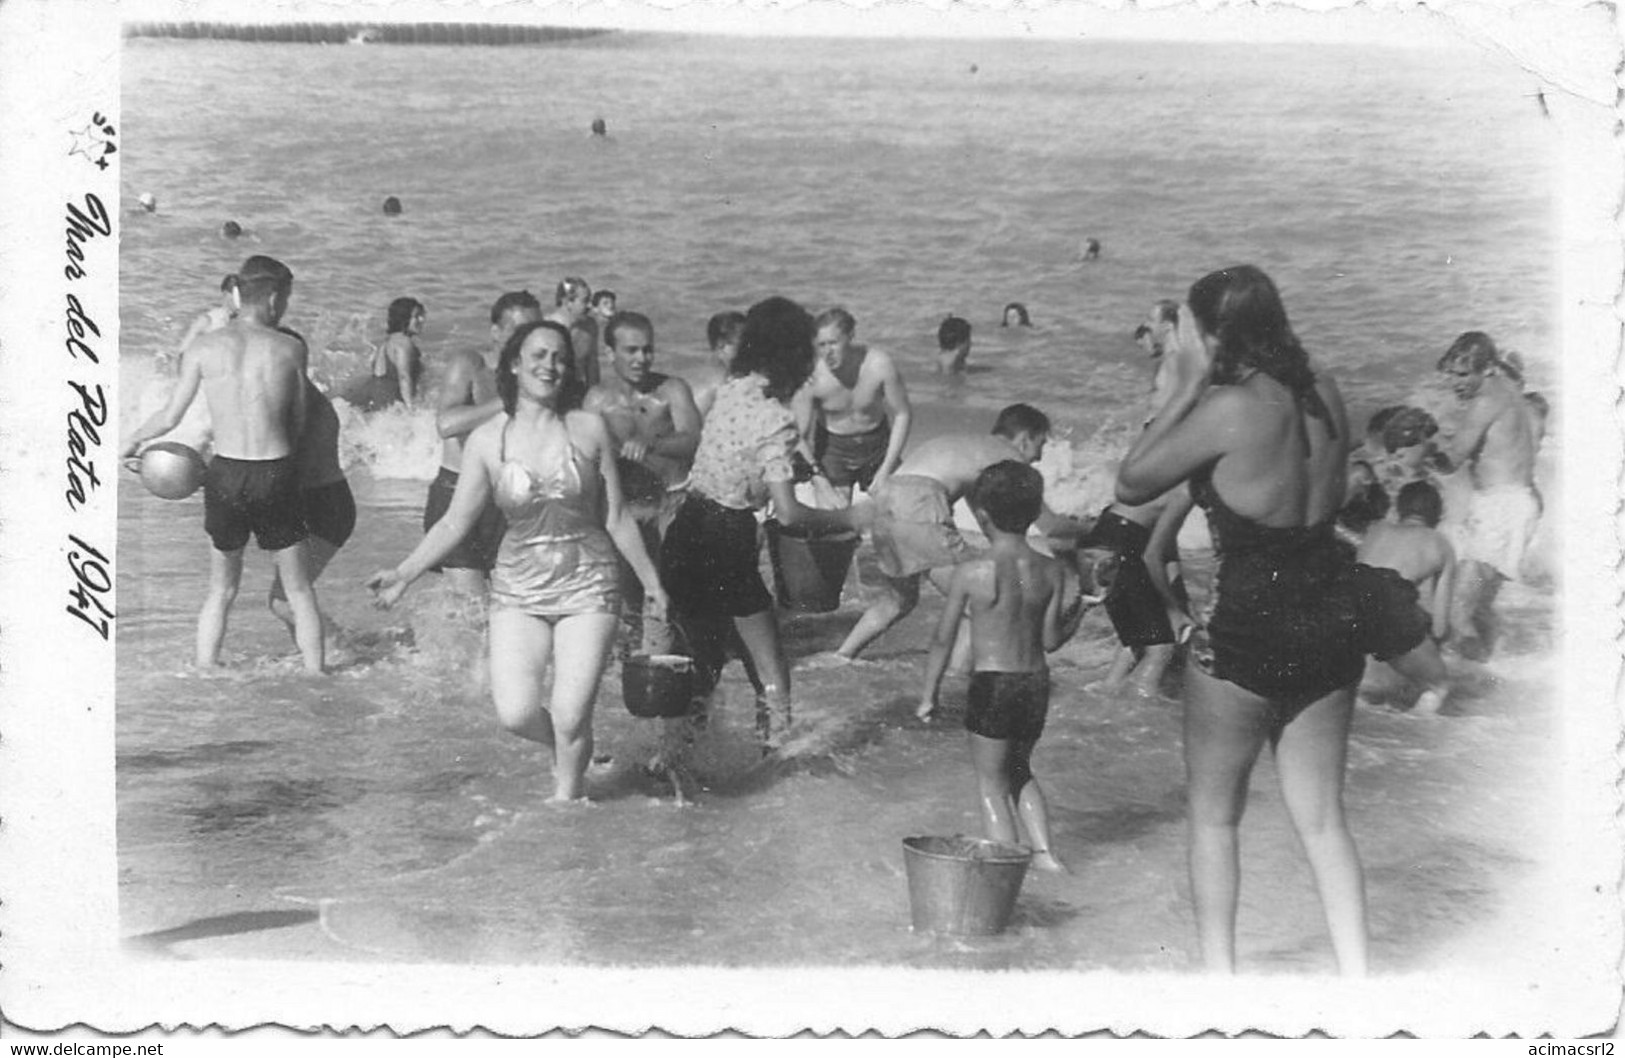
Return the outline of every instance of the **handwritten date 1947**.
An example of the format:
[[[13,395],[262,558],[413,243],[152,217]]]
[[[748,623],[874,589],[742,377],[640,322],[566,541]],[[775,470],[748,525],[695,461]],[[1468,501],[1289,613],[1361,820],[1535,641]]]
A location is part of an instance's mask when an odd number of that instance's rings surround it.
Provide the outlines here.
[[[71,533],[68,540],[76,547],[67,552],[67,559],[77,583],[69,592],[70,602],[66,608],[68,613],[79,618],[106,640],[115,614],[103,601],[112,588],[112,578],[105,555]]]

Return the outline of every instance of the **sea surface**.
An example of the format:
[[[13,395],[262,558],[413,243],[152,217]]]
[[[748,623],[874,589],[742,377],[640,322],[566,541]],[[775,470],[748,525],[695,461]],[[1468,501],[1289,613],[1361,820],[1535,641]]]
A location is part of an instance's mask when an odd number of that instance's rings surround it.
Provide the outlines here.
[[[331,390],[364,366],[395,296],[424,302],[430,386],[449,352],[488,344],[488,306],[500,292],[581,275],[655,321],[658,356],[679,375],[702,363],[706,318],[774,293],[855,314],[859,337],[896,355],[928,429],[986,429],[999,406],[1021,399],[1046,409],[1061,429],[1044,466],[1056,507],[1088,512],[1107,499],[1113,460],[1145,413],[1146,365],[1130,334],[1150,306],[1218,266],[1251,261],[1271,273],[1316,364],[1338,375],[1356,418],[1403,398],[1447,406],[1426,379],[1456,333],[1479,328],[1524,356],[1531,382],[1557,403],[1554,148],[1525,73],[1479,51],[1093,42],[778,40],[619,34],[552,47],[324,46],[136,39],[123,47],[122,406],[126,431],[162,401],[179,337],[247,254],[278,256],[297,276],[287,323],[310,340],[315,380]],[[708,792],[682,811],[637,768],[655,734],[623,711],[613,665],[600,698],[594,808],[550,810],[545,757],[499,729],[479,681],[480,617],[428,577],[391,613],[374,610],[360,582],[413,547],[438,448],[430,412],[363,415],[343,406],[343,453],[362,509],[357,533],[318,586],[344,644],[329,678],[300,677],[286,633],[263,608],[270,563],[251,551],[219,675],[189,670],[195,615],[208,577],[201,497],[161,502],[128,476],[120,484],[118,758],[121,894],[126,934],[170,955],[202,939],[320,930],[280,954],[325,958],[1130,969],[1185,968],[1194,958],[1184,880],[1177,704],[1102,699],[1081,689],[1111,657],[1110,629],[1097,615],[1059,656],[1051,724],[1035,763],[1079,879],[1029,881],[1013,932],[986,944],[942,944],[910,933],[900,842],[908,834],[974,832],[979,824],[951,684],[946,724],[909,720],[934,596],[858,669],[798,671],[795,691],[808,734],[789,764],[763,769],[750,742],[749,694],[735,668],[697,755]],[[1367,854],[1378,955],[1401,968],[1443,960],[1530,852],[1497,809],[1509,778],[1478,763],[1514,742],[1527,752],[1545,745],[1554,626],[1551,579],[1510,588],[1503,659],[1464,671],[1449,733],[1364,705],[1351,756],[1351,806]],[[1282,870],[1243,904],[1243,950],[1275,970],[1327,969],[1330,958],[1305,870],[1262,776],[1248,825]],[[951,384],[932,375],[935,326],[949,312],[973,322],[972,374]],[[836,614],[786,621],[797,657],[833,647],[863,605],[856,582]],[[1007,301],[1030,308],[1031,330],[999,326]],[[234,242],[218,234],[229,218],[250,232]]]

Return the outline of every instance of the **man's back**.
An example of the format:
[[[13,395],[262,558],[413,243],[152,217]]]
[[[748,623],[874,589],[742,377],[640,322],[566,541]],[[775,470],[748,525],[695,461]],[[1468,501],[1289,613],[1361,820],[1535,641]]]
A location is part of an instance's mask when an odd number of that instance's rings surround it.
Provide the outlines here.
[[[216,454],[243,460],[278,459],[293,452],[303,391],[305,347],[298,338],[241,318],[219,330],[201,336],[195,344],[196,368],[214,427],[214,443]]]
[[[1368,565],[1393,569],[1413,583],[1421,587],[1438,575],[1453,559],[1451,548],[1445,538],[1436,530],[1423,525],[1393,524],[1378,522],[1369,527],[1357,554],[1360,561]]]
[[[952,501],[960,498],[974,481],[980,472],[995,463],[1010,459],[1022,460],[1022,456],[1008,440],[995,434],[963,435],[941,435],[921,444],[905,457],[894,474],[926,477],[938,481],[946,488]]]

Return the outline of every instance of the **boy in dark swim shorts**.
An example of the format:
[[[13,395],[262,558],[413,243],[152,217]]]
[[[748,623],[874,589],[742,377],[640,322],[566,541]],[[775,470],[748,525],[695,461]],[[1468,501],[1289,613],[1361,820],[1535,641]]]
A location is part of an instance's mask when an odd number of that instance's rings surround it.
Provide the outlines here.
[[[918,717],[929,718],[937,708],[940,684],[964,613],[969,608],[973,661],[965,719],[987,838],[1008,843],[1019,842],[1017,820],[1026,831],[1036,869],[1068,872],[1052,849],[1045,797],[1030,767],[1030,757],[1046,722],[1050,686],[1045,653],[1059,648],[1076,631],[1086,602],[1100,599],[1084,596],[1065,564],[1030,548],[1025,535],[1043,507],[1043,478],[1036,468],[1010,459],[981,471],[966,499],[991,544],[984,556],[954,566],[944,612],[932,640]]]

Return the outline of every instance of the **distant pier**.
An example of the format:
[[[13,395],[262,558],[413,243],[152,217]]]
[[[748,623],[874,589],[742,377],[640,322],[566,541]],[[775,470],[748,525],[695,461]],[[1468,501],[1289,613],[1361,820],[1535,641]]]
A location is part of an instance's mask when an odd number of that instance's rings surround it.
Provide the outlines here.
[[[124,36],[133,37],[309,44],[416,44],[493,46],[547,44],[591,38],[615,31],[605,29],[573,28],[527,25],[476,23],[341,23],[319,22],[279,23],[232,23],[171,21],[167,22],[136,22],[125,25]]]

